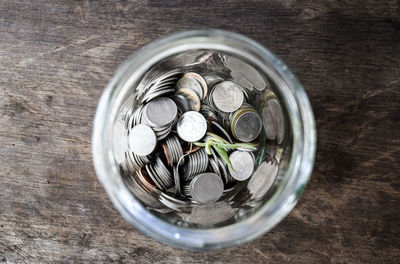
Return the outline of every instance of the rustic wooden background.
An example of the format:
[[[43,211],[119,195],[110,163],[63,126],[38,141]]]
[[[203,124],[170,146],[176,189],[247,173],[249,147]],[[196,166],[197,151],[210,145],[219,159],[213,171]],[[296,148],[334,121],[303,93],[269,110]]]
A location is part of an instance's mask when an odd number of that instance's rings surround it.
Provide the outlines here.
[[[229,262],[236,263],[399,263],[400,259],[400,45],[400,1],[299,1],[295,0],[247,1],[166,1],[158,0],[136,1],[12,1],[0,0],[0,263],[108,262],[171,263]],[[211,252],[191,252],[172,248],[149,239],[127,223],[112,206],[94,173],[91,154],[91,132],[96,106],[104,88],[121,62],[141,46],[163,35],[180,30],[218,28],[242,33],[262,43],[284,60],[295,73],[307,91],[314,109],[318,132],[318,151],[313,175],[300,202],[291,214],[269,233],[251,243],[239,247]]]

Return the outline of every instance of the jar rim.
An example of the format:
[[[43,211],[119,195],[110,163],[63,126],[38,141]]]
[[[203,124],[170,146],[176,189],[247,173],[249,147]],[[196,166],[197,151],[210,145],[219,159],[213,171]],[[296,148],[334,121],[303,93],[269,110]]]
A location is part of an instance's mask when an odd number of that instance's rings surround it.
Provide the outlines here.
[[[256,238],[268,231],[284,218],[294,207],[311,175],[315,157],[316,147],[316,134],[315,123],[310,103],[304,89],[286,65],[266,48],[254,41],[240,34],[219,30],[196,30],[176,33],[152,42],[136,52],[123,63],[105,89],[99,102],[95,117],[92,138],[92,149],[94,166],[98,179],[102,184],[113,204],[128,222],[144,233],[157,240],[173,246],[189,249],[213,249],[231,246],[247,242]],[[132,195],[120,176],[112,156],[109,132],[118,109],[114,106],[122,103],[124,94],[132,83],[136,82],[154,63],[177,53],[199,49],[211,49],[250,57],[258,63],[265,70],[269,69],[266,64],[272,65],[274,72],[285,82],[281,88],[291,99],[289,120],[293,131],[293,150],[285,176],[286,182],[280,188],[279,197],[275,195],[258,209],[255,213],[240,221],[227,226],[196,230],[170,224],[159,218],[150,212]],[[234,45],[244,47],[238,50]]]

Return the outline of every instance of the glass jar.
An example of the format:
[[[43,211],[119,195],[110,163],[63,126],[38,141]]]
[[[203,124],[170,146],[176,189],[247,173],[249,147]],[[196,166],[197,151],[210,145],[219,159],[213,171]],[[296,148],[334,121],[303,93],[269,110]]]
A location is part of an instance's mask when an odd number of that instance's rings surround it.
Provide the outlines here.
[[[238,34],[217,30],[180,32],[155,41],[140,49],[121,66],[106,88],[100,100],[95,118],[92,142],[93,146],[93,159],[97,175],[114,205],[127,221],[144,233],[157,240],[172,246],[190,249],[216,249],[240,244],[252,240],[268,231],[284,218],[294,207],[311,175],[316,147],[316,137],[315,122],[309,101],[303,88],[288,67],[263,46],[248,38]],[[243,182],[214,204],[209,205],[187,204],[174,197],[162,193],[143,190],[132,177],[126,177],[121,170],[122,154],[126,144],[121,126],[127,108],[137,105],[132,96],[149,73],[183,66],[196,67],[204,63],[210,71],[218,71],[244,86],[254,99],[253,105],[262,118],[264,124],[260,148],[256,155],[257,170],[249,181]],[[268,135],[265,128],[269,120],[266,106],[272,97],[279,102],[282,113],[281,122],[283,133],[280,138]]]

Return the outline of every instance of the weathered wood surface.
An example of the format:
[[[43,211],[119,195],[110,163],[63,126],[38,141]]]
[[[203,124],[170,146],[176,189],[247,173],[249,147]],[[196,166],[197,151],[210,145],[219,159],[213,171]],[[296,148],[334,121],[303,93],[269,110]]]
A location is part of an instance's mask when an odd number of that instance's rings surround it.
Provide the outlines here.
[[[0,8],[0,263],[108,262],[169,263],[227,262],[236,263],[398,263],[400,259],[400,138],[400,1],[226,1],[103,1],[2,1]],[[111,204],[96,177],[92,166],[91,147],[92,122],[98,100],[105,86],[121,62],[141,46],[165,34],[181,30],[213,27],[240,32],[262,43],[283,59],[296,74],[308,92],[316,117],[318,132],[318,150],[314,173],[302,199],[291,214],[269,233],[254,242],[235,248],[210,252],[190,252],[172,248],[149,239],[125,222]]]

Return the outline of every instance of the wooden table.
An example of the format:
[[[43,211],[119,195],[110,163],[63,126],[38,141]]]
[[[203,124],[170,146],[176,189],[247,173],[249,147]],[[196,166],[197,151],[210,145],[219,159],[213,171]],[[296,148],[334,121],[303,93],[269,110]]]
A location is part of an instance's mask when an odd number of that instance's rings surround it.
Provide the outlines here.
[[[0,7],[0,263],[108,262],[169,263],[229,262],[236,263],[395,263],[400,261],[400,103],[400,3],[396,1],[291,1],[172,1],[150,0],[138,2],[126,1],[1,1]],[[211,252],[192,252],[171,248],[146,237],[128,224],[113,207],[94,173],[91,151],[91,133],[96,106],[105,86],[121,63],[138,48],[159,37],[177,30],[217,28],[243,33],[263,44],[285,61],[304,85],[314,109],[318,132],[318,148],[314,173],[297,207],[272,231],[253,242],[239,247]]]

